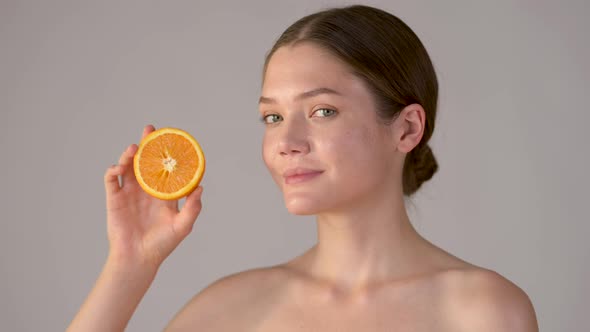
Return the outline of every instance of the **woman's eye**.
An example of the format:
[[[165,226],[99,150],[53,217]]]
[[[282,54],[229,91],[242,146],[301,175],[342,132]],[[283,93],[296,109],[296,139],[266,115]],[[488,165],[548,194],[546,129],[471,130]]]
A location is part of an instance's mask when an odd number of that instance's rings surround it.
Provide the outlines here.
[[[269,114],[261,117],[260,120],[262,123],[269,124],[275,123],[282,118],[280,115],[276,114]],[[336,111],[331,109],[324,108],[320,108],[313,112],[314,114],[317,113],[322,113],[324,114],[319,117],[327,117],[331,116],[336,113]]]
[[[314,110],[314,114],[320,112],[320,113],[324,113],[325,115],[321,117],[325,117],[330,116],[336,112],[335,110],[324,108],[322,108],[315,111]]]
[[[274,121],[269,122],[267,119],[273,117],[275,118],[273,119],[276,119],[280,117],[278,114],[271,114],[261,117],[261,121],[264,123],[274,123]]]

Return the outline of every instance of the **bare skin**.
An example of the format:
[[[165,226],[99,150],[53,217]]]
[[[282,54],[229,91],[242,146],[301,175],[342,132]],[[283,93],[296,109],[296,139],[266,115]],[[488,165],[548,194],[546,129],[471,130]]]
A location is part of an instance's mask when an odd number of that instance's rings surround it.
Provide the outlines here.
[[[141,189],[133,172],[133,158],[137,148],[137,144],[131,144],[120,156],[118,165],[108,168],[105,173],[104,180],[106,196],[107,232],[109,243],[109,252],[107,260],[93,288],[66,331],[124,331],[133,313],[153,281],[161,264],[191,231],[202,206],[201,197],[204,188],[199,187],[189,195],[181,211],[177,201],[164,201],[151,197]],[[156,129],[149,124],[144,129],[142,138]],[[122,178],[122,187],[119,183],[118,176]]]
[[[215,282],[195,296],[170,322],[166,331],[229,331],[234,330],[258,332],[273,331],[498,331],[538,331],[532,306],[525,293],[515,285],[495,272],[468,265],[464,268],[453,268],[382,282],[352,294],[334,288],[331,284],[314,279],[297,268],[295,261],[273,267],[253,269],[225,277]]]
[[[420,142],[424,128],[424,109],[418,104],[408,105],[390,126],[377,125],[372,97],[364,84],[350,72],[345,64],[312,43],[280,48],[270,60],[263,83],[260,112],[266,121],[262,155],[271,175],[282,191],[287,209],[295,215],[316,215],[318,242],[314,247],[290,261],[277,266],[246,271],[219,280],[193,298],[169,324],[169,331],[201,330],[217,331],[538,331],[532,303],[522,290],[499,274],[461,260],[426,240],[413,228],[405,209],[401,182],[404,156]],[[324,171],[308,182],[288,185],[283,176],[285,169],[298,166]],[[315,93],[300,99],[301,93],[326,88],[338,93]]]
[[[425,123],[424,109],[418,104],[408,105],[391,125],[385,126],[376,122],[375,105],[367,87],[339,60],[316,46],[304,43],[280,48],[271,59],[264,78],[260,108],[265,124],[262,157],[273,179],[282,191],[286,207],[294,215],[316,215],[318,240],[316,245],[284,264],[239,272],[217,280],[197,294],[169,321],[166,331],[452,331],[538,332],[533,306],[525,292],[498,273],[466,262],[431,243],[416,232],[406,212],[401,182],[404,158],[422,139]],[[176,202],[164,203],[147,197],[142,193],[129,170],[135,146],[121,156],[122,167],[108,170],[105,176],[110,246],[109,258],[93,290],[67,331],[122,331],[153,280],[161,263],[190,232],[201,209],[201,190],[191,194],[181,212]],[[305,182],[289,183],[282,174],[291,167],[305,167],[320,171],[319,175]],[[124,174],[125,183],[122,189],[114,182],[115,174]],[[144,131],[144,135],[155,129],[149,125]]]

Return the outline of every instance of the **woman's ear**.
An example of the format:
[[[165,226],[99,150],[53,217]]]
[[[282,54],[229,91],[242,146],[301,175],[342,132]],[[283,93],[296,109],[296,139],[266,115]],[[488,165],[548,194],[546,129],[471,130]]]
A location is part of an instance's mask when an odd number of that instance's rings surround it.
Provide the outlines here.
[[[404,153],[408,153],[417,145],[418,145],[422,138],[425,126],[425,112],[423,108],[420,104],[415,103],[404,107],[392,125],[395,126],[394,131],[397,144],[397,150]]]

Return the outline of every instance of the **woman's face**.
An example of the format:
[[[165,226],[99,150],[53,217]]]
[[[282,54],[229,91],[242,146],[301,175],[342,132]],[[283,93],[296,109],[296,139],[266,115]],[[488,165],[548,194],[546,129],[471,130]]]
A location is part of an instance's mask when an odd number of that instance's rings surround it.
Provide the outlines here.
[[[277,50],[269,61],[264,79],[259,107],[265,128],[262,151],[264,161],[275,181],[283,193],[286,206],[290,213],[301,215],[317,214],[350,207],[361,199],[371,199],[384,184],[391,185],[396,180],[393,176],[395,143],[390,129],[378,123],[373,98],[361,80],[352,74],[346,64],[314,44],[304,43],[293,46],[285,46]],[[322,172],[299,183],[295,179],[285,180],[284,173],[288,170],[299,167]]]

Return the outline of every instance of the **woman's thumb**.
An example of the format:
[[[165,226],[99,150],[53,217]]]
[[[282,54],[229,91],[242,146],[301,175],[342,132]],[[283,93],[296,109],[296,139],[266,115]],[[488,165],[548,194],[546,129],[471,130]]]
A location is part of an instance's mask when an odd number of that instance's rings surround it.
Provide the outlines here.
[[[192,230],[194,224],[202,208],[202,203],[201,199],[203,191],[203,186],[200,186],[187,196],[186,201],[181,210],[177,216],[176,225],[176,229],[184,236],[188,235]]]

